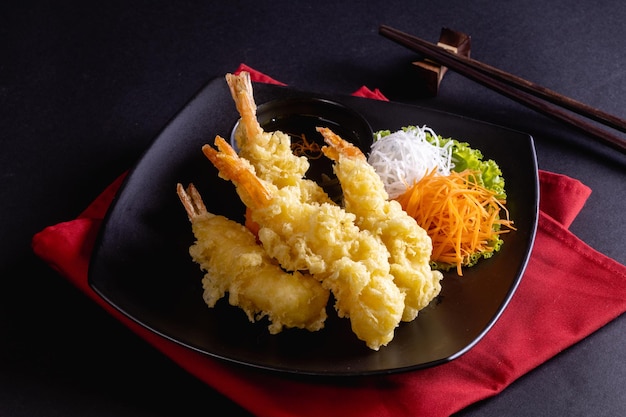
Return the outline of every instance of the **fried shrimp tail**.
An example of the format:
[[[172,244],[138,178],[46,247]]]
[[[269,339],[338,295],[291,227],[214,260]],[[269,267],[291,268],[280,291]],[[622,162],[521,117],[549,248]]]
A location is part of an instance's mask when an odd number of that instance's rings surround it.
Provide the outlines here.
[[[204,301],[211,309],[227,292],[230,305],[241,307],[251,322],[267,317],[270,321],[269,330],[271,334],[279,333],[284,328],[302,328],[313,332],[323,328],[326,317],[326,307],[329,297],[329,291],[323,288],[318,281],[307,275],[299,272],[289,273],[282,270],[279,265],[266,254],[262,247],[257,244],[254,236],[242,225],[226,218],[208,212],[197,189],[191,183],[185,191],[183,185],[177,184],[177,193],[189,217],[196,240],[189,250],[193,260],[200,265],[205,274],[202,280]]]
[[[246,206],[252,209],[265,205],[271,200],[270,190],[268,190],[268,184],[258,178],[250,164],[244,159],[240,158],[231,146],[221,136],[216,136],[215,143],[217,150],[209,145],[205,145],[201,148],[204,154],[218,170],[221,178],[232,181],[237,187],[237,191],[240,197]]]
[[[226,80],[233,99],[235,103],[237,110],[241,116],[242,126],[245,130],[242,138],[250,137],[255,138],[261,136],[263,130],[256,117],[257,106],[254,100],[252,84],[250,74],[243,70],[239,75],[230,74],[226,74]],[[238,143],[238,145],[243,145],[243,143]]]
[[[328,146],[323,148],[324,154],[335,162],[334,169],[343,189],[345,210],[356,215],[356,224],[361,228],[370,231],[381,239],[389,251],[390,271],[397,285],[406,296],[402,321],[411,321],[417,316],[418,312],[430,303],[440,292],[442,275],[439,271],[433,271],[430,266],[430,259],[432,251],[432,241],[424,230],[405,212],[397,201],[389,200],[382,181],[359,148],[344,140],[328,128],[318,128]]]

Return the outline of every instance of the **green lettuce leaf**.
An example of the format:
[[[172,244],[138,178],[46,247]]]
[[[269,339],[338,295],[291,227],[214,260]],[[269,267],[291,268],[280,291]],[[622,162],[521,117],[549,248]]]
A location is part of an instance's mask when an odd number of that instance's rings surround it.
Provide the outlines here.
[[[438,143],[442,147],[449,142],[452,141],[452,160],[455,164],[454,171],[461,172],[467,169],[476,171],[480,171],[481,175],[477,179],[478,184],[486,188],[495,192],[498,198],[506,199],[505,182],[500,168],[494,160],[483,160],[483,155],[480,150],[471,148],[467,142],[461,142],[455,139],[449,138],[444,138],[439,135],[436,139],[427,133],[427,140],[433,144]]]

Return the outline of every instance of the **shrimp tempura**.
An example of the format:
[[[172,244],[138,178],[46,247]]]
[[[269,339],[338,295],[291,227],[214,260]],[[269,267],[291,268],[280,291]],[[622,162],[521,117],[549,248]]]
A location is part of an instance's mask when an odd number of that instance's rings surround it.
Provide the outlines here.
[[[349,317],[353,332],[372,349],[377,350],[392,340],[395,330],[401,319],[404,306],[404,296],[393,281],[388,261],[389,253],[383,243],[368,231],[362,230],[355,224],[355,216],[332,203],[320,203],[303,200],[301,188],[297,186],[287,186],[280,188],[257,177],[250,165],[236,154],[224,139],[217,136],[215,142],[218,150],[206,144],[202,149],[210,161],[218,168],[220,177],[233,182],[242,201],[251,210],[252,218],[260,227],[258,236],[268,254],[277,260],[283,268],[289,271],[306,270],[321,281],[323,286],[330,289],[335,297],[338,316]]]
[[[196,240],[189,250],[193,260],[206,272],[202,280],[204,301],[211,308],[228,292],[229,303],[244,310],[249,320],[253,322],[267,316],[270,322],[269,330],[272,335],[278,333],[284,328],[303,328],[313,332],[324,327],[329,292],[310,276],[297,272],[289,273],[282,270],[279,265],[268,256],[261,246],[257,244],[254,235],[242,225],[226,218],[208,212],[198,192],[192,184],[186,190],[178,183],[177,188],[178,195],[188,214]]]
[[[432,242],[426,231],[422,228],[405,212],[397,201],[389,200],[382,181],[373,167],[369,164],[360,149],[346,141],[327,128],[317,128],[329,146],[323,148],[324,154],[335,162],[334,170],[342,186],[345,210],[356,215],[356,224],[361,228],[370,231],[380,237],[390,253],[390,270],[398,287],[406,294],[403,321],[411,321],[417,316],[418,312],[430,303],[441,291],[442,272],[432,270],[429,263],[432,251]]]

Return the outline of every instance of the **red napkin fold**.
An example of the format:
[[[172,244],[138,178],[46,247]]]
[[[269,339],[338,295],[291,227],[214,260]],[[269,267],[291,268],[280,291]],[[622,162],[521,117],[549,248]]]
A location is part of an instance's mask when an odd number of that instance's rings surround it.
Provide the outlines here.
[[[333,379],[295,380],[287,377],[229,365],[178,345],[138,325],[110,306],[87,285],[87,273],[91,249],[105,213],[123,179],[123,175],[113,183],[76,219],[48,227],[34,236],[32,243],[35,253],[115,317],[183,368],[254,414],[269,417],[291,416],[392,417],[426,415],[436,417],[450,415],[477,401],[497,394],[519,377],[593,332],[626,311],[626,267],[594,250],[567,230],[592,191],[579,181],[566,176],[542,171],[540,175],[541,199],[539,224],[534,249],[524,276],[508,307],[489,333],[470,351],[454,361],[432,368],[393,375],[366,377],[357,380]],[[385,100],[381,92],[362,87],[354,95]],[[256,81],[279,83],[269,77],[243,65],[238,70],[248,70]]]

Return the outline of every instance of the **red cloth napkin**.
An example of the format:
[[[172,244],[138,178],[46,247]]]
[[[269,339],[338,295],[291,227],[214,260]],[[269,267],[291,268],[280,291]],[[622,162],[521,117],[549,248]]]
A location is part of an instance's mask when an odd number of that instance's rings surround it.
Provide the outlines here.
[[[276,417],[287,416],[395,417],[425,415],[434,417],[447,416],[477,401],[497,394],[519,377],[596,330],[626,311],[626,267],[595,251],[567,230],[592,191],[579,181],[562,175],[541,171],[540,175],[541,191],[541,210],[535,245],[526,273],[508,307],[489,333],[470,351],[454,361],[432,368],[393,375],[366,377],[358,379],[294,379],[284,376],[231,366],[180,346],[138,325],[110,306],[88,286],[87,275],[90,252],[103,217],[124,177],[117,178],[77,219],[48,227],[35,235],[32,241],[34,252],[115,317],[187,371],[258,416]],[[381,92],[363,87],[357,92],[360,96],[385,99]],[[278,82],[246,66],[241,66],[252,74],[254,80]]]

